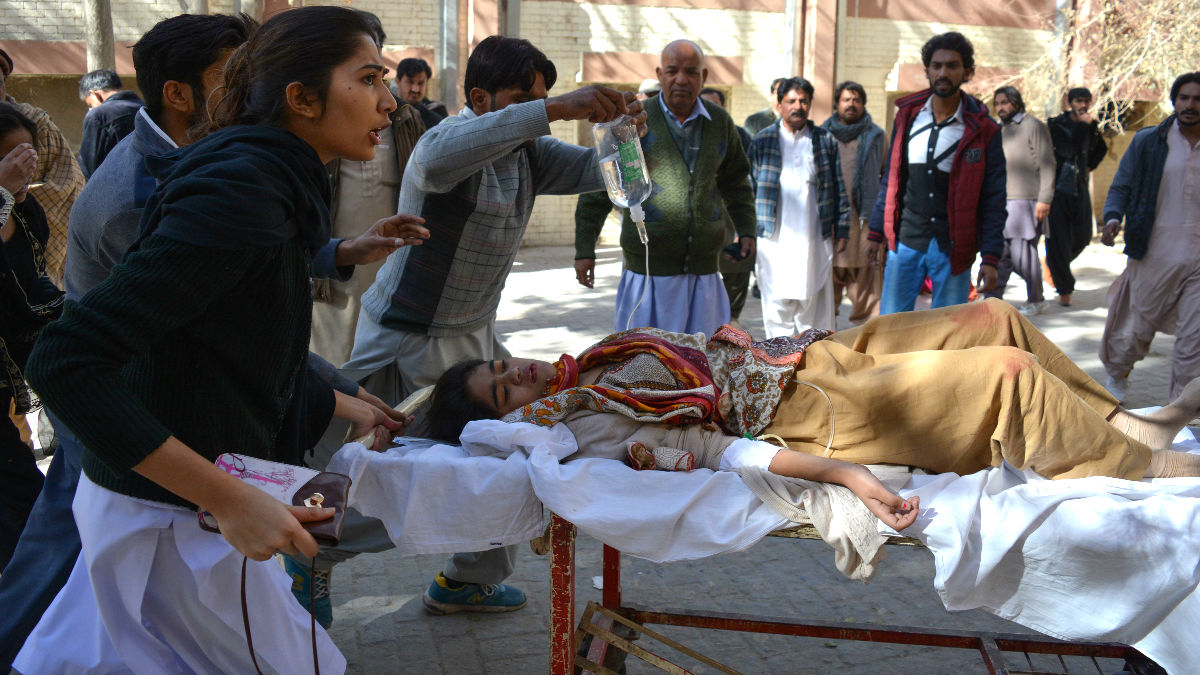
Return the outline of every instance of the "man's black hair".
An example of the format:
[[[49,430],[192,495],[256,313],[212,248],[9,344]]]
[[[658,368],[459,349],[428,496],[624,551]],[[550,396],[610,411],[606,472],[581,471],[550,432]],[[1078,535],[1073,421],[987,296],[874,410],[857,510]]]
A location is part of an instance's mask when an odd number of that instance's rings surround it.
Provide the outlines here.
[[[704,96],[706,94],[716,95],[720,101],[720,104],[723,108],[726,104],[726,99],[724,94],[718,89],[710,87],[704,87],[700,92],[700,96]]]
[[[132,54],[138,86],[141,90],[148,115],[157,122],[161,120],[163,88],[168,81],[174,80],[191,86],[198,108],[204,108],[202,75],[206,69],[219,59],[223,51],[236,48],[246,41],[257,28],[257,23],[246,14],[228,15],[208,15],[185,14],[162,20],[145,33],[133,47]]]
[[[1183,86],[1187,84],[1200,84],[1200,71],[1196,71],[1183,74],[1176,78],[1171,87],[1170,92],[1170,99],[1173,105]]]
[[[1069,90],[1067,94],[1067,99],[1068,103],[1079,99],[1090,101],[1094,99],[1091,91],[1084,87],[1077,87]]]
[[[420,58],[411,57],[403,59],[399,62],[396,68],[396,79],[406,76],[411,78],[421,73],[425,74],[427,78],[432,78],[432,71],[430,66],[425,60]]]
[[[469,105],[471,89],[478,88],[494,96],[499,90],[516,86],[527,92],[534,86],[537,74],[542,73],[547,91],[552,87],[557,77],[556,68],[544,53],[527,40],[493,35],[483,40],[469,56],[464,79],[464,89]]]
[[[835,86],[834,105],[836,106],[844,92],[848,90],[857,94],[860,99],[862,104],[865,106],[867,102],[867,95],[864,87],[859,83],[852,81],[844,81]]]
[[[793,77],[791,78],[785,78],[779,85],[776,92],[777,101],[781,103],[788,93],[793,90],[801,90],[808,94],[810,101],[814,98],[814,87],[807,79],[800,77]]]
[[[933,37],[922,46],[921,55],[923,65],[927,68],[929,67],[934,53],[940,50],[951,50],[957,52],[961,58],[965,69],[969,70],[975,68],[974,46],[963,34],[956,32],[948,32]]]
[[[80,78],[79,87],[79,99],[86,98],[91,91],[99,91],[120,90],[123,86],[121,79],[115,71],[108,69],[102,69],[89,72]]]
[[[777,91],[778,86],[783,82],[789,78],[781,77],[773,80],[770,89],[771,93]]]
[[[1010,85],[1000,87],[996,89],[993,95],[993,101],[997,95],[1004,95],[1016,108],[1017,112],[1024,112],[1026,109],[1022,94],[1016,87]]]

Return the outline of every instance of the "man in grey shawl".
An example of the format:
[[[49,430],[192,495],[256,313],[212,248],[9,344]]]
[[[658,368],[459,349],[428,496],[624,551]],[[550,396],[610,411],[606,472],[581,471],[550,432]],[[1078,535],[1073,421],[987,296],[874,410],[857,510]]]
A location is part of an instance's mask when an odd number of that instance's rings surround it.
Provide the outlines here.
[[[835,254],[833,262],[834,304],[839,307],[844,292],[851,302],[850,321],[857,324],[879,314],[885,256],[881,257],[878,267],[872,267],[867,256],[868,221],[879,190],[884,158],[885,139],[883,130],[875,124],[865,108],[867,97],[862,84],[847,80],[837,86],[835,94],[836,112],[822,124],[837,140],[843,181],[850,195],[850,233],[845,249]]]

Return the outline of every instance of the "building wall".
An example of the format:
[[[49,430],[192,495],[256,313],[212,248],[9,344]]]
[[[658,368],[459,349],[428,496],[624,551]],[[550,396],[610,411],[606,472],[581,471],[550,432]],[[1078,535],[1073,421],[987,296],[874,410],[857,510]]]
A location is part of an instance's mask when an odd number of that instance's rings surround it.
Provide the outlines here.
[[[987,97],[997,81],[1037,59],[1052,37],[1047,21],[1052,16],[1055,0],[931,0],[921,3],[880,0],[794,0],[797,26],[787,25],[784,0],[522,0],[520,34],[542,48],[557,65],[560,79],[550,94],[566,93],[589,80],[584,54],[617,57],[630,54],[627,85],[651,76],[654,57],[669,40],[685,37],[695,40],[708,54],[737,65],[712,82],[727,91],[730,114],[739,122],[767,105],[767,90],[772,79],[794,73],[787,49],[795,40],[804,60],[798,70],[818,84],[817,103],[832,97],[827,84],[853,78],[868,89],[868,109],[879,124],[890,129],[890,101],[900,94],[925,88],[918,51],[931,35],[959,29],[975,43],[980,72],[970,89]],[[84,16],[79,0],[7,0],[0,4],[0,44],[19,61],[13,83],[27,99],[51,110],[70,140],[77,142],[83,112],[66,77],[83,72]],[[385,56],[392,62],[406,55],[421,55],[434,65],[433,92],[438,83],[436,58],[442,35],[440,0],[293,0],[291,4],[348,5],[378,14],[388,35]],[[181,12],[181,0],[113,0],[113,17],[119,64],[128,64],[128,46],[158,21]],[[538,200],[526,238],[527,245],[572,243],[574,197],[544,197]],[[477,41],[497,23],[487,17],[501,4],[495,0],[459,0],[460,73],[465,67],[465,46]],[[587,138],[586,123],[553,123],[553,135],[571,143]],[[1095,174],[1097,201],[1102,201],[1117,160],[1113,154]],[[831,3],[836,6],[835,30],[813,29],[812,17],[828,12]],[[209,12],[232,12],[235,0],[209,0]],[[287,7],[289,0],[263,0],[267,15]],[[192,12],[199,8],[199,0],[182,0]],[[117,67],[132,82],[132,66]],[[36,72],[64,74],[42,79]],[[813,118],[821,122],[826,114],[817,110]],[[447,102],[452,109],[461,104],[460,100]]]
[[[729,86],[728,103],[732,117],[739,122],[766,105],[767,87],[762,85],[788,70],[784,49],[765,49],[762,45],[786,45],[789,39],[781,11],[734,10],[687,6],[653,6],[549,0],[525,0],[521,6],[521,35],[541,48],[555,63],[559,77],[551,96],[573,90],[584,80],[583,53],[621,53],[658,54],[669,41],[685,37],[698,43],[706,54],[741,60],[742,82],[717,82]],[[537,201],[525,239],[525,245],[562,245],[574,242],[574,196],[544,196]],[[551,125],[554,136],[568,142],[578,142],[581,135],[578,123],[557,122]],[[633,84],[656,74],[652,71],[630,74],[626,81]],[[612,241],[612,229],[605,229],[604,241]]]
[[[848,15],[841,23],[843,29],[838,51],[837,80],[855,80],[863,85],[868,95],[868,110],[880,126],[892,115],[888,108],[888,93],[908,93],[926,88],[928,84],[921,72],[920,48],[934,35],[951,30],[962,32],[975,46],[978,75],[975,82],[967,85],[967,90],[988,100],[996,82],[988,73],[1014,73],[1040,58],[1044,48],[1053,35],[1047,30],[1000,26],[949,25],[919,21],[872,18],[856,18]]]
[[[85,25],[83,3],[77,0],[7,0],[0,4],[0,18],[4,26],[2,35],[4,40],[80,41],[85,39]],[[161,18],[180,13],[180,4],[175,0],[119,0],[112,3],[114,34],[117,41],[134,40]]]

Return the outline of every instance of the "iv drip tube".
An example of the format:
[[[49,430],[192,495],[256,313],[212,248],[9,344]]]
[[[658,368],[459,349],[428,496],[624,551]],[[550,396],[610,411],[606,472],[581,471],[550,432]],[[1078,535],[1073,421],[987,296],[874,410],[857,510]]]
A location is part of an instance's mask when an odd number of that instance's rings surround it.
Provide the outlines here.
[[[645,250],[645,275],[646,279],[639,299],[630,312],[627,318],[625,330],[629,330],[631,327],[632,318],[643,301],[652,282],[652,278],[650,274],[648,234],[644,224],[644,213],[639,202],[639,204],[630,205],[630,215],[637,229],[639,238],[642,243]]]

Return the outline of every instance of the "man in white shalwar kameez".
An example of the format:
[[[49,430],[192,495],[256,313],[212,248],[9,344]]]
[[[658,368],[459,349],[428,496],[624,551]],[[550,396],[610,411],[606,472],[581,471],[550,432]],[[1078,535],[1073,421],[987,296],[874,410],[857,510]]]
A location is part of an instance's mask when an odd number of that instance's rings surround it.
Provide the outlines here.
[[[804,78],[789,78],[777,90],[781,114],[780,120],[757,135],[751,150],[758,222],[757,278],[760,289],[765,331],[768,338],[792,335],[811,328],[834,330],[835,313],[832,265],[836,235],[838,251],[844,248],[848,224],[848,203],[839,168],[836,140],[830,133],[807,119],[814,89]]]

